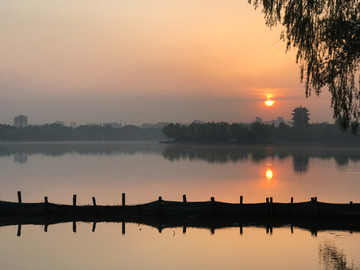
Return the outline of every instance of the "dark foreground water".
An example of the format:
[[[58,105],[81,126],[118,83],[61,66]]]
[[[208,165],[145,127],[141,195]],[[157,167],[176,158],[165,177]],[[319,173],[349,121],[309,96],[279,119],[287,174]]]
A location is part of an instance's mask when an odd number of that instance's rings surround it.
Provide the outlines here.
[[[275,201],[288,202],[292,196],[295,202],[309,200],[313,196],[317,196],[319,201],[338,202],[360,201],[360,148],[353,147],[275,146],[214,146],[170,145],[151,143],[87,143],[59,144],[0,144],[0,200],[16,201],[16,191],[22,190],[24,202],[39,202],[47,195],[52,203],[71,203],[73,194],[77,194],[80,205],[91,203],[91,197],[96,196],[97,204],[121,204],[121,192],[126,192],[127,203],[143,203],[157,199],[161,195],[166,200],[181,200],[183,194],[187,194],[188,201],[207,200],[212,196],[221,201],[238,202],[241,194],[246,202],[260,202],[271,196]],[[345,231],[320,231],[316,234],[296,227],[291,231],[290,227],[274,228],[271,233],[264,228],[244,227],[241,235],[239,228],[217,229],[213,235],[209,229],[187,228],[185,235],[182,228],[165,229],[160,233],[156,228],[126,223],[126,233],[122,234],[122,224],[106,223],[97,224],[96,231],[92,233],[92,224],[86,223],[77,224],[77,233],[72,233],[72,223],[50,225],[47,233],[42,226],[22,226],[21,237],[17,236],[17,226],[0,227],[0,269],[360,269],[360,233]]]

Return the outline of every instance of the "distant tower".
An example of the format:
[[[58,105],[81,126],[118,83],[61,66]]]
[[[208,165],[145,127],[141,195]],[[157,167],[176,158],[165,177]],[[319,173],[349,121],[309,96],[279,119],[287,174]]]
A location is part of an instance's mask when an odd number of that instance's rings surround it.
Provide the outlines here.
[[[19,116],[14,117],[14,126],[18,128],[23,127],[27,127],[28,123],[28,119],[27,116],[23,115],[19,115]]]
[[[300,107],[298,107],[293,110],[292,117],[294,127],[303,127],[308,125],[309,123],[309,111],[306,107],[302,107],[300,104]]]
[[[256,121],[254,122],[263,123],[263,119],[260,117],[256,117],[255,120]]]

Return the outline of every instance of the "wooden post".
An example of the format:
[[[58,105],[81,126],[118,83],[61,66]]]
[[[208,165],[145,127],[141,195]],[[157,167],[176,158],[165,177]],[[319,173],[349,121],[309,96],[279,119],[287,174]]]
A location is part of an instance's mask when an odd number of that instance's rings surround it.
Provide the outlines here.
[[[266,226],[266,234],[270,233],[269,232],[269,228],[270,227]]]
[[[19,224],[18,225],[17,236],[20,237],[21,235],[21,226],[23,225]]]
[[[318,197],[315,197],[311,198],[313,205],[313,213],[316,217],[318,214],[317,199],[317,198]]]
[[[291,216],[293,207],[294,198],[292,197],[291,196],[290,204],[288,208],[288,216]]]
[[[187,228],[185,224],[183,227],[183,234],[186,234],[186,230]]]
[[[243,235],[243,227],[244,226],[240,225],[240,235]]]
[[[215,231],[215,229],[213,225],[211,227],[211,235],[214,235]]]
[[[45,214],[46,213],[48,213],[49,209],[48,197],[46,195],[44,198],[45,211],[44,209]],[[47,224],[45,227],[46,231],[44,232],[47,232]]]
[[[17,193],[18,199],[18,203],[21,204],[22,202],[21,191],[18,191]]]
[[[125,203],[125,193],[122,193],[122,205],[124,208],[126,204]]]
[[[210,215],[212,219],[214,216],[215,201],[214,197],[211,197],[210,200]],[[213,232],[212,233],[213,235]]]
[[[96,228],[96,222],[93,222],[92,231],[93,232],[95,232]]]
[[[186,203],[187,201],[186,195],[184,193],[183,198],[183,203]]]
[[[48,224],[45,224],[44,227],[44,232],[47,232],[48,230]]]
[[[73,232],[76,233],[76,221],[74,221],[73,224]]]
[[[350,205],[354,204],[353,203],[353,201],[350,201]]]
[[[274,234],[273,233],[273,228],[274,227],[270,226],[270,235]]]
[[[293,225],[291,225],[291,234],[293,234]]]
[[[266,205],[268,216],[269,214],[270,210],[269,207],[270,209],[269,204],[269,199],[267,196],[266,201]],[[268,234],[268,230],[267,228],[267,232]]]
[[[73,206],[76,206],[77,202],[77,196],[75,193],[73,196]]]
[[[238,212],[238,217],[241,217],[242,216],[243,208],[243,196],[240,196],[240,206]]]
[[[125,222],[122,222],[122,235],[125,235]]]
[[[96,201],[95,197],[92,197],[93,206],[96,207],[97,205],[96,206]]]
[[[158,203],[158,212],[160,216],[162,213],[162,196],[159,196]],[[161,230],[159,230],[160,232],[161,234]]]
[[[268,209],[268,215],[271,216],[272,216],[272,205],[273,199],[271,196],[270,198],[266,198],[266,202]]]

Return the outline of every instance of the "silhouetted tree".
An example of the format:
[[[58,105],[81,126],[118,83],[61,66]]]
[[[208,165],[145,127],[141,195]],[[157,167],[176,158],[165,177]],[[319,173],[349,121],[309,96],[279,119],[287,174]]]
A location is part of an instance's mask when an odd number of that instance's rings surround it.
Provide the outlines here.
[[[262,141],[269,139],[271,136],[270,126],[268,126],[262,123],[258,122],[254,122],[250,125],[252,132],[253,130],[254,136],[255,138]]]
[[[76,128],[72,128],[56,124],[48,124],[40,126],[29,126],[22,128],[17,128],[13,126],[5,125],[0,125],[0,141],[54,141],[99,140],[146,140],[150,139],[157,140],[162,140],[164,137],[160,128],[146,128],[146,129],[135,126],[127,125],[120,128],[114,128],[110,126],[92,125],[82,125]]]
[[[360,115],[360,93],[359,88],[360,80],[355,79],[355,74],[359,70],[360,58],[360,0],[341,1],[337,0],[247,0],[256,7],[261,6],[265,16],[266,24],[271,27],[279,23],[286,27],[280,36],[287,43],[287,50],[293,47],[297,49],[296,62],[300,65],[301,75],[301,82],[305,78],[306,97],[310,96],[312,91],[319,95],[323,87],[327,85],[332,96],[331,105],[333,109],[333,118],[338,119],[342,128],[346,130],[350,125],[355,133],[357,128]]]
[[[324,123],[318,124],[308,124],[308,111],[305,107],[295,108],[296,113],[293,119],[295,123],[295,127],[291,127],[283,123],[276,127],[273,125],[266,125],[262,123],[256,122],[249,124],[232,123],[231,125],[225,122],[193,123],[189,125],[173,124],[169,124],[163,128],[164,135],[174,142],[199,143],[240,143],[285,142],[343,142],[360,143],[360,138],[352,136],[347,132],[342,132],[338,127],[333,124]]]

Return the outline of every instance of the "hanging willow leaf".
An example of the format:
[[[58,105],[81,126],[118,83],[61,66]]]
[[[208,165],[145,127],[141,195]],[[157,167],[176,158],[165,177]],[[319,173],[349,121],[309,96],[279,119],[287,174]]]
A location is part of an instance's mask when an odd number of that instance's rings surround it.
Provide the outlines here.
[[[333,109],[333,116],[340,124],[341,128],[345,130],[351,127],[354,134],[357,129],[360,116],[360,75],[358,74],[360,63],[360,0],[248,0],[256,8],[261,7],[264,14],[266,24],[270,27],[280,24],[285,28],[280,38],[286,42],[288,50],[292,48],[297,49],[296,60],[300,67],[300,80],[305,82],[306,98],[314,92],[319,95],[324,87],[328,88],[332,96],[331,105]],[[359,81],[355,80],[359,75]]]

